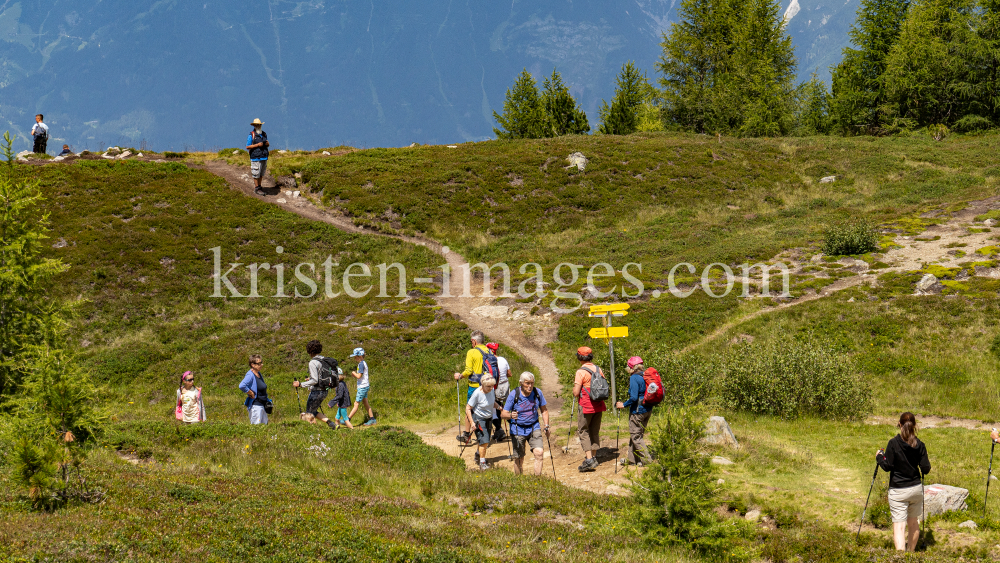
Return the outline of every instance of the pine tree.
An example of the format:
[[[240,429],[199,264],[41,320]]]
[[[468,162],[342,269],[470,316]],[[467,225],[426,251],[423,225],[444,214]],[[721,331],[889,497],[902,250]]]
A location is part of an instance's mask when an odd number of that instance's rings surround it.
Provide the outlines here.
[[[507,90],[504,105],[504,115],[499,115],[495,110],[493,114],[500,127],[492,129],[499,139],[533,139],[551,136],[547,117],[538,91],[536,82],[528,71],[524,69],[515,82],[513,88]]]
[[[732,56],[733,82],[731,87],[737,93],[736,100],[742,114],[742,121],[737,131],[742,136],[776,136],[786,134],[791,130],[794,93],[792,83],[795,73],[796,65],[791,38],[786,32],[785,25],[777,0],[746,0],[743,14],[736,26],[734,36],[735,49]]]
[[[836,66],[832,74],[832,88],[831,111],[840,131],[845,134],[871,133],[878,132],[883,124],[879,108],[887,101],[882,80],[886,65],[886,58],[898,39],[900,29],[908,11],[910,0],[862,0],[849,34],[854,47],[844,47],[842,62]]]
[[[661,46],[663,50],[657,69],[662,73],[660,84],[663,90],[664,118],[667,124],[701,133],[732,130],[739,119],[729,88],[735,24],[742,12],[742,3],[737,0],[682,0],[678,12],[679,19],[664,36]]]
[[[881,109],[883,119],[903,128],[936,124],[953,125],[964,117],[980,117],[991,112],[990,103],[983,104],[983,77],[980,73],[984,56],[983,41],[976,31],[979,27],[981,13],[976,0],[922,0],[913,3],[895,44],[887,57],[883,80],[886,102]]]
[[[648,79],[630,60],[624,65],[616,80],[617,84],[615,95],[610,106],[604,100],[599,110],[602,123],[599,131],[604,134],[627,135],[635,132],[638,128],[638,112],[646,98]]]
[[[49,292],[55,276],[69,267],[55,259],[42,257],[42,244],[47,239],[48,215],[39,211],[38,206],[42,199],[38,181],[27,175],[28,168],[15,165],[11,136],[5,133],[2,149],[6,162],[0,165],[0,396],[13,394],[26,374],[20,360],[28,348],[35,345],[54,344],[65,325],[63,317],[66,307],[53,299]]]
[[[548,119],[548,130],[546,136],[560,136],[570,134],[586,134],[591,130],[586,116],[570,93],[569,88],[563,83],[558,71],[554,69],[551,77],[545,79],[543,83],[542,104]]]
[[[992,123],[1000,124],[1000,0],[981,0],[982,18],[978,31],[981,42],[982,64],[979,69],[980,73],[979,79],[982,86],[981,99],[987,107],[988,114],[987,116]]]
[[[832,121],[830,114],[829,94],[826,85],[813,73],[810,80],[799,85],[796,92],[797,107],[796,116],[796,134],[806,136],[831,133]]]

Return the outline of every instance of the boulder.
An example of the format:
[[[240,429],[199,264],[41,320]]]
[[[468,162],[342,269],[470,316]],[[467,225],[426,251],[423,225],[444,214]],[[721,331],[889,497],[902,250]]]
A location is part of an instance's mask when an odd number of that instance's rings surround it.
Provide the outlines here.
[[[493,318],[502,319],[506,318],[509,313],[510,309],[508,306],[498,305],[485,305],[477,307],[472,310],[472,313],[483,318]]]
[[[963,522],[958,525],[959,528],[967,528],[975,530],[978,526],[975,522],[971,520],[968,520]]]
[[[125,151],[119,154],[117,158],[122,159],[124,159],[132,155],[131,151],[127,150],[125,150]]]
[[[827,177],[820,178],[819,183],[823,184],[828,183],[834,183],[836,180],[836,176],[827,176]]]
[[[65,157],[61,156],[57,156],[53,158],[52,161],[55,162],[61,161],[65,159]]]
[[[991,227],[997,226],[1000,222],[1000,221],[991,218],[985,220],[984,223],[986,226]]]
[[[744,517],[746,521],[757,522],[761,517],[761,511],[758,509],[751,509],[746,513]]]
[[[811,264],[812,263],[822,263],[824,255],[822,253],[815,255],[810,259]]]
[[[144,157],[143,153],[139,152],[136,156],[139,158],[140,158]]]
[[[331,153],[328,151],[322,151],[322,155],[327,156],[331,156]]]
[[[720,416],[711,416],[706,423],[706,433],[703,441],[709,444],[724,445],[739,449],[739,444],[725,418]]]
[[[928,295],[941,293],[943,286],[934,275],[928,273],[923,276],[920,281],[917,281],[915,295]]]
[[[581,152],[576,152],[571,154],[565,159],[569,162],[569,166],[566,166],[567,169],[576,166],[579,171],[584,171],[589,161]]]
[[[237,150],[233,150],[232,153],[233,155],[237,155],[241,152],[238,149]]]
[[[711,464],[722,465],[734,465],[734,462],[724,457],[718,456],[714,456],[711,460]]]
[[[24,150],[16,154],[17,159],[18,158],[23,158],[33,154],[32,151],[28,150]]]
[[[924,488],[924,509],[927,516],[931,517],[939,515],[945,512],[960,510],[967,510],[968,506],[965,502],[969,494],[968,490],[963,488],[939,484],[932,484]]]
[[[991,267],[983,266],[975,266],[974,272],[976,277],[1000,278],[1000,268]]]
[[[59,240],[51,246],[55,249],[63,248],[67,246],[69,246],[68,245],[67,241],[63,238],[59,238]]]

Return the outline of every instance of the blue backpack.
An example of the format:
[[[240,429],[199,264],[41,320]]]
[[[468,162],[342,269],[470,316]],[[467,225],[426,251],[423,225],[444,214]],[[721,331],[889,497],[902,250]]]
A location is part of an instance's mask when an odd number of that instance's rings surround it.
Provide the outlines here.
[[[484,372],[479,374],[473,374],[470,377],[470,381],[474,383],[480,383],[483,376],[488,374],[493,377],[496,382],[499,383],[499,369],[496,356],[492,354],[488,354],[480,348],[476,347],[475,350],[479,351],[483,358],[483,366]]]

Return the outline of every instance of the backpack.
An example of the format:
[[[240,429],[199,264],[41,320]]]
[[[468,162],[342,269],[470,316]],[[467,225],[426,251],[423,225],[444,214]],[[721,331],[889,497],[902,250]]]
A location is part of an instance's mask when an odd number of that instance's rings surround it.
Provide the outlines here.
[[[314,359],[320,360],[320,367],[318,381],[316,388],[322,391],[326,391],[337,386],[338,381],[337,376],[339,372],[337,359],[318,356]]]
[[[646,385],[646,389],[643,397],[641,401],[643,405],[648,408],[656,405],[663,401],[664,397],[663,386],[661,378],[657,371],[653,368],[647,368],[643,374],[643,378]]]
[[[604,401],[610,397],[610,389],[608,381],[598,366],[596,373],[586,367],[582,366],[580,367],[592,375],[591,384],[589,392],[591,402],[600,401]]]
[[[493,377],[497,384],[499,383],[499,369],[496,356],[491,353],[486,353],[480,348],[476,347],[475,349],[478,350],[483,357],[483,374],[478,374],[479,376],[475,383],[479,383],[484,375],[488,374]],[[473,374],[474,377],[477,374]]]

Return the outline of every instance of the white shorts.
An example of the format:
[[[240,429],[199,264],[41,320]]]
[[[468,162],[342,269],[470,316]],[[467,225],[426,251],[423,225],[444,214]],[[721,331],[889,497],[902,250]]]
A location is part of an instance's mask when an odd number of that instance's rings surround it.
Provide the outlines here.
[[[264,406],[260,405],[252,405],[249,412],[250,422],[252,424],[268,424],[268,416],[265,411]]]
[[[919,484],[914,486],[906,488],[893,488],[888,490],[888,501],[893,523],[905,522],[909,519],[920,519],[923,509],[922,486]]]
[[[263,178],[266,172],[267,167],[267,163],[266,159],[261,161],[255,161],[251,162],[251,174],[254,179]]]

